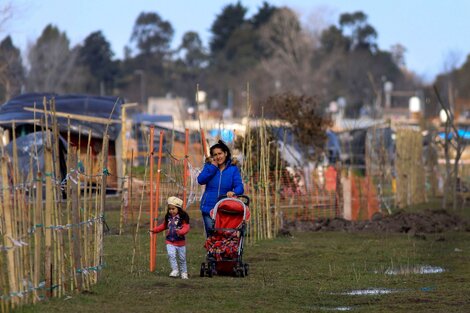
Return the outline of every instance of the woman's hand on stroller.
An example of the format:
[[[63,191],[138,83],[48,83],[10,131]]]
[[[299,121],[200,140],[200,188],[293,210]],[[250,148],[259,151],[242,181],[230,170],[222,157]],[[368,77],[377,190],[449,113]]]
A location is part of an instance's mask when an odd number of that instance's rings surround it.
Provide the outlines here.
[[[226,194],[227,197],[231,198],[235,196],[235,193],[232,191],[228,191]]]

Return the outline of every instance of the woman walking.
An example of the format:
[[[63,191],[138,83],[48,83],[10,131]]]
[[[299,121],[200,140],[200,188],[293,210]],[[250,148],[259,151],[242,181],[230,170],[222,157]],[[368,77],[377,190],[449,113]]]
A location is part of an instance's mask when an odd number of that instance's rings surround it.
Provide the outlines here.
[[[209,235],[213,227],[213,221],[210,215],[210,210],[213,209],[219,199],[224,196],[231,197],[244,194],[244,187],[240,172],[236,164],[232,158],[230,150],[226,144],[220,140],[214,145],[210,147],[210,156],[207,160],[202,171],[198,176],[197,180],[200,185],[205,185],[205,190],[201,200],[200,207],[203,219],[206,234],[206,238]]]

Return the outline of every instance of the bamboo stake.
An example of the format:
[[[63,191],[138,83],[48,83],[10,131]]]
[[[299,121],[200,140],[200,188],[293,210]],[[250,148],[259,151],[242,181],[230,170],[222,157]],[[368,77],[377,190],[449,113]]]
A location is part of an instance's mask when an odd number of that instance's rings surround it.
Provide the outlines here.
[[[101,185],[101,195],[99,212],[99,216],[103,219],[100,223],[96,223],[98,226],[98,233],[95,240],[98,240],[98,257],[95,261],[95,266],[99,266],[99,265],[103,264],[103,260],[104,252],[103,248],[104,226],[104,211],[106,199],[107,177],[106,173],[103,173]],[[103,139],[102,154],[102,160],[101,162],[103,171],[107,169],[108,163],[108,147],[109,137],[106,133]],[[99,272],[97,272],[97,279],[99,276]]]
[[[264,239],[268,237],[267,230],[267,214],[265,205],[266,199],[260,198],[265,195],[266,176],[265,178],[266,172],[266,151],[265,153],[266,145],[265,146],[266,139],[264,125],[264,120],[262,116],[260,128],[260,134],[259,138],[260,143],[259,172],[260,200],[262,203],[260,209],[260,216],[261,230],[262,234],[260,239]]]
[[[92,215],[92,203],[91,199],[92,191],[92,161],[91,138],[91,131],[89,131],[88,135],[85,162],[84,193],[83,200],[83,220],[88,220]],[[93,253],[93,248],[92,235],[93,233],[90,228],[85,227],[83,231],[84,242],[82,266],[90,266],[90,260]],[[90,288],[92,281],[91,275],[85,275],[85,280],[84,284],[86,289]]]
[[[33,212],[34,220],[34,226],[39,225],[44,225],[43,214],[43,178],[40,166],[38,151],[38,145],[36,139],[36,135],[37,131],[36,128],[36,124],[34,124],[34,154],[36,161],[37,176],[35,180],[36,190],[36,200]],[[41,275],[41,263],[42,241],[44,234],[43,227],[39,227],[35,229],[34,236],[34,249],[33,276],[32,280],[34,286],[39,286],[40,279]],[[33,303],[36,303],[39,299],[39,295],[36,289],[33,292]],[[36,106],[36,101],[34,104],[34,109]],[[36,113],[34,113],[34,118],[36,118]],[[35,177],[32,175],[32,179]]]
[[[3,217],[5,221],[4,228],[5,226],[4,237],[9,239],[9,243],[5,242],[4,246],[11,249],[6,251],[7,256],[8,278],[8,287],[7,291],[18,291],[19,285],[17,279],[17,268],[15,265],[15,251],[12,239],[14,238],[15,229],[14,227],[15,223],[13,220],[13,210],[11,200],[11,190],[7,182],[9,182],[8,165],[8,159],[5,153],[3,145],[1,145],[1,156],[2,160],[1,165],[2,174],[3,210]],[[18,298],[14,296],[11,300],[12,308],[15,308],[19,303]],[[3,136],[3,131],[0,131],[1,138]]]
[[[121,179],[121,188],[120,186],[121,194],[121,199],[119,225],[119,236],[120,234],[121,236],[124,231],[124,225],[125,214],[126,207],[125,209],[126,203],[126,197],[128,197],[128,192],[129,184],[126,191],[125,184],[125,179]],[[127,174],[123,171],[122,175],[126,175]],[[124,166],[126,171],[128,169]]]
[[[82,273],[77,273],[77,269],[82,269],[81,258],[81,230],[78,226],[80,222],[79,211],[79,207],[78,190],[69,182],[71,192],[70,197],[71,199],[72,223],[77,226],[72,228],[72,235],[70,243],[70,246],[73,246],[72,254],[74,263],[73,270],[73,275],[78,292],[81,291],[83,287],[82,282]],[[77,152],[75,147],[71,148],[68,153],[70,160],[70,168],[77,168]]]
[[[129,188],[128,186],[129,193],[128,198],[129,198],[130,218],[133,224],[134,220],[134,216],[133,201],[133,175],[132,171],[133,165],[134,151],[132,148],[131,152],[131,156],[129,170],[130,171],[129,176]]]
[[[280,173],[279,166],[280,168],[279,162],[280,164],[279,156],[280,158],[280,152],[276,142],[276,146],[275,167],[275,180],[274,207],[274,235],[278,234],[280,228],[279,221],[279,213],[280,191]]]
[[[65,254],[65,250],[63,232],[60,231],[54,232],[56,249],[55,258],[56,266],[54,267],[57,271],[57,282],[58,286],[57,291],[57,296],[62,296],[65,291],[65,264],[64,260]],[[54,165],[53,169],[54,175],[55,185],[59,184],[62,180],[60,169],[59,142],[59,138],[57,117],[55,107],[55,100],[53,97],[50,101],[52,128],[54,138],[53,145],[53,155]],[[60,193],[60,188],[54,188],[54,213],[56,225],[63,225],[62,214],[60,214],[59,207],[62,201],[62,197]]]
[[[21,215],[24,211],[24,202],[20,201],[21,197],[21,192],[18,188],[14,188],[10,194],[13,197],[11,205],[11,210],[13,226],[12,238],[19,238],[28,231],[23,232],[22,221],[24,221],[24,216]],[[14,255],[16,270],[16,277],[18,289],[14,291],[20,292],[24,292],[24,286],[21,282],[25,274],[25,258],[24,258],[26,249],[15,251]],[[12,167],[13,170],[11,174],[13,186],[18,186],[19,184],[18,158],[15,127],[15,122],[12,125],[12,144],[13,148],[12,154],[13,158]],[[25,301],[20,297],[18,303],[20,304]]]
[[[72,229],[68,229],[67,233],[69,245],[68,244],[69,256],[69,267],[70,287],[70,291],[73,291],[75,287],[80,288],[77,283],[77,276],[75,271],[77,262],[74,258],[74,249],[75,243],[73,240]],[[75,162],[72,165],[72,150],[71,141],[70,122],[70,118],[67,121],[67,148],[66,167],[68,175],[72,175],[77,169],[77,163],[76,148],[74,147]],[[73,220],[71,215],[72,207],[72,193],[78,193],[77,188],[72,184],[70,179],[67,180],[66,197],[66,218],[68,224],[73,224]],[[80,237],[75,237],[76,242],[80,240]],[[78,202],[78,195],[77,200]]]
[[[149,154],[148,152],[145,164],[144,177],[144,181],[141,194],[140,201],[139,210],[137,218],[136,226],[134,234],[134,240],[132,257],[131,262],[131,267],[130,272],[133,273],[134,271],[135,262],[137,250],[138,234],[140,229],[140,225],[142,213],[142,210],[144,195],[146,192],[145,188],[147,184],[147,171],[149,160]]]
[[[105,124],[113,123],[118,124],[122,123],[122,121],[120,120],[114,120],[110,118],[103,118],[86,115],[75,114],[67,112],[55,112],[55,116],[58,117],[63,117],[81,121]],[[27,111],[39,113],[43,113],[47,114],[49,112],[44,112],[43,110],[32,108],[26,107],[22,108]]]
[[[34,268],[33,283],[34,286],[39,286],[40,281],[41,269],[41,263],[42,239],[44,234],[43,227],[39,227],[35,229],[34,236],[34,249],[35,247],[34,256],[34,260],[33,264]],[[38,172],[36,183],[36,203],[34,213],[34,225],[44,225],[43,218],[43,192],[42,173]],[[39,300],[39,296],[37,290],[34,290],[33,296],[33,302],[35,303]]]
[[[93,231],[90,237],[91,245],[92,249],[91,254],[93,256],[90,261],[91,262],[89,266],[95,266],[99,264],[101,251],[100,247],[102,242],[99,237],[100,235],[100,229],[101,227],[100,223],[94,223]],[[95,196],[91,198],[93,212],[92,217],[97,218],[101,216],[100,213],[101,208],[100,203],[103,196],[102,190],[104,173],[104,168],[96,176],[103,178],[101,179],[98,178],[97,183],[97,187],[95,190]],[[104,149],[102,144],[102,149],[97,157],[97,161],[100,165],[100,169],[103,164],[104,159],[103,157]],[[91,279],[93,284],[97,283],[98,279],[98,272],[92,272]]]
[[[52,236],[53,229],[51,228],[52,224],[52,212],[54,204],[53,201],[52,170],[52,157],[51,134],[49,130],[46,130],[46,141],[44,153],[45,155],[45,169],[46,191],[46,199],[45,222],[45,260],[44,264],[46,284],[46,297],[49,298],[53,295],[52,290],[53,285],[52,278],[52,274],[51,270],[53,265],[52,257],[53,259],[52,242]]]
[[[6,276],[5,270],[6,266],[5,266],[3,258],[3,254],[0,254],[0,287],[3,292],[7,293],[9,289],[7,285],[7,281],[8,279]],[[10,311],[9,306],[10,301],[0,301],[1,313],[5,313]],[[0,236],[0,245],[5,246],[4,240],[4,236]],[[3,221],[3,208],[4,207],[0,206],[0,217]]]

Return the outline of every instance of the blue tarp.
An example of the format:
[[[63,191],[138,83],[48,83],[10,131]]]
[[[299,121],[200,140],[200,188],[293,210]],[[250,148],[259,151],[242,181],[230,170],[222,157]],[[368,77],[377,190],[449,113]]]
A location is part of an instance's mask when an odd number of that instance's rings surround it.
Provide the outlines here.
[[[169,115],[159,115],[140,113],[142,114],[134,114],[132,117],[133,122],[136,123],[148,125],[149,124],[165,123],[173,123],[173,116]]]
[[[120,120],[121,111],[121,107],[123,100],[117,97],[108,97],[85,95],[77,95],[73,94],[67,95],[60,95],[53,93],[29,93],[13,98],[0,106],[0,123],[6,128],[11,127],[8,122],[15,121],[15,126],[27,125],[31,125],[34,118],[39,119],[43,117],[43,113],[27,111],[23,109],[26,107],[33,108],[40,110],[44,110],[43,103],[45,97],[47,101],[47,109],[50,110],[49,104],[51,99],[55,98],[55,112],[67,113],[85,116],[97,117],[115,120]],[[107,125],[103,123],[98,123],[84,120],[70,119],[70,128],[72,132],[78,132],[79,125],[82,132],[91,131],[93,137],[98,138],[102,138]],[[116,140],[119,134],[121,127],[121,123],[110,123],[108,129],[108,134],[111,140]],[[68,130],[68,119],[65,117],[58,117],[59,130],[63,132]]]
[[[214,130],[210,130],[209,133],[213,137],[222,139],[224,142],[229,143],[233,142],[234,138],[234,133],[232,130],[226,129],[212,129]]]
[[[466,140],[470,140],[470,130],[466,129],[459,129],[457,132],[458,137],[459,137]],[[445,133],[443,132],[438,134],[441,139],[445,139]],[[453,132],[452,132],[448,134],[448,139],[452,139],[453,137]]]

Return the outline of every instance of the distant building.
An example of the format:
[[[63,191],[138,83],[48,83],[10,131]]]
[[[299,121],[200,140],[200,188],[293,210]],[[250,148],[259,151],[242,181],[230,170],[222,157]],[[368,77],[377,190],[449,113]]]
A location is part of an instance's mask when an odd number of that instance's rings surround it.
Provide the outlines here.
[[[161,115],[172,116],[175,122],[179,122],[185,120],[187,113],[187,100],[179,97],[173,98],[169,96],[167,97],[149,97],[148,102],[148,108],[147,113],[151,115]]]

